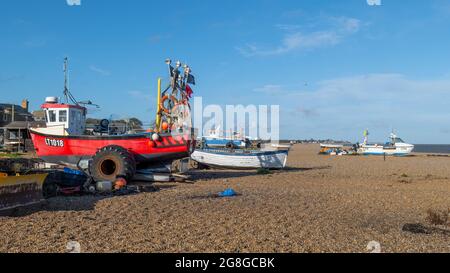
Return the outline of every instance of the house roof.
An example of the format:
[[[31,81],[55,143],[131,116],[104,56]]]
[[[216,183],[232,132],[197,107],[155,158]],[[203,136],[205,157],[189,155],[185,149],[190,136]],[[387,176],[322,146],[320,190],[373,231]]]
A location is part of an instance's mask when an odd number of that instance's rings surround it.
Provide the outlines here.
[[[9,129],[28,129],[29,127],[44,126],[45,124],[45,122],[27,121],[14,121],[16,122],[12,122],[3,126],[0,126],[0,128]]]
[[[22,106],[14,104],[0,103],[0,110],[2,110],[6,108],[11,108],[12,105],[16,106],[14,107],[20,109],[21,109],[25,111],[22,107]]]
[[[22,114],[31,115],[28,111],[21,107],[20,105],[10,104],[0,103],[0,111],[4,112],[6,110],[10,110],[12,107],[14,105],[14,111],[19,114]]]
[[[0,103],[0,113],[7,113],[8,115],[12,115],[11,110],[14,105],[14,110],[16,122],[21,122],[32,121],[34,120],[32,114],[20,106],[19,105],[11,104]],[[16,124],[11,125],[11,122],[9,117],[9,120],[4,121],[6,120],[1,119],[0,122],[0,127],[4,127],[15,126],[20,128],[24,127],[22,125]]]

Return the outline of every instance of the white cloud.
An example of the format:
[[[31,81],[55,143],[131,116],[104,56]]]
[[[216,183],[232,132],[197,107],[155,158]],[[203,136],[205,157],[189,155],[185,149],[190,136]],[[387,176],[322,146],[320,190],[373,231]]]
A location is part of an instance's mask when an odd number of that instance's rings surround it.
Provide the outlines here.
[[[361,26],[361,21],[357,19],[353,18],[341,17],[337,17],[339,18],[335,18],[331,19],[333,20],[338,24],[340,28],[338,31],[339,32],[342,34],[351,34],[355,33],[359,31]]]
[[[286,31],[293,31],[297,30],[301,28],[301,25],[284,24],[277,24],[275,25],[278,29]]]
[[[143,100],[151,100],[154,98],[151,95],[138,90],[133,90],[128,92],[128,94],[132,97],[136,99]]]
[[[108,71],[97,67],[93,65],[92,65],[88,68],[90,68],[90,70],[100,74],[104,76],[108,76],[112,74]]]
[[[263,93],[269,95],[278,95],[284,92],[283,86],[279,85],[275,85],[270,84],[260,87],[254,89],[255,92]]]
[[[330,137],[348,139],[354,141],[359,140],[362,130],[369,128],[373,133],[373,141],[383,141],[392,128],[398,130],[402,137],[412,142],[419,143],[448,143],[448,137],[445,128],[449,128],[450,114],[448,110],[450,98],[450,77],[431,79],[416,79],[400,74],[367,74],[332,79],[321,81],[311,86],[305,91],[274,84],[259,88],[257,90],[275,91],[283,95],[274,97],[273,103],[280,104],[284,114],[282,119],[284,124],[297,124],[297,137],[302,136],[326,138]]]
[[[438,97],[441,98],[450,98],[450,79],[417,80],[408,78],[401,74],[370,74],[326,80],[319,83],[319,89],[314,94],[323,98],[327,98],[332,99],[346,96],[350,99],[361,101],[373,101],[388,102],[395,100],[401,105],[407,102],[415,102],[419,103],[424,100],[434,100]]]
[[[258,56],[266,56],[283,54],[297,50],[306,50],[329,46],[333,46],[341,42],[346,37],[356,33],[360,30],[361,22],[360,20],[354,18],[340,17],[329,17],[327,19],[332,26],[325,30],[314,31],[307,33],[297,30],[302,27],[299,25],[293,25],[279,24],[275,26],[285,33],[284,36],[280,43],[280,45],[272,48],[265,48],[250,42],[243,47],[237,47],[237,50],[243,55],[247,57]]]
[[[291,95],[296,94],[299,92],[301,92],[298,85],[292,86],[294,85],[288,85],[290,86],[285,85],[269,84],[259,87],[253,89],[254,92],[262,93],[268,95],[272,95],[270,96],[276,95],[280,96],[281,95]],[[307,87],[307,83],[304,83],[303,87]]]

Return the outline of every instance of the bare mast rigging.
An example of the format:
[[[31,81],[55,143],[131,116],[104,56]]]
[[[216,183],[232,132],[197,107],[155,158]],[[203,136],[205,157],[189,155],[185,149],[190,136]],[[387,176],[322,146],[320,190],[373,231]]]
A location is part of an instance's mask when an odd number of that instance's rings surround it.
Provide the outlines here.
[[[76,105],[89,106],[93,106],[97,108],[100,108],[100,106],[96,104],[92,103],[93,102],[89,100],[85,101],[77,101],[70,91],[69,88],[69,76],[68,63],[68,59],[69,58],[65,57],[63,71],[64,69],[64,89],[63,93],[65,98],[65,103],[68,104],[72,103]]]
[[[64,60],[64,90],[63,92],[65,99],[66,104],[73,103],[76,105],[80,105],[79,104],[69,90],[68,84],[69,86],[68,77],[68,60],[67,56]]]

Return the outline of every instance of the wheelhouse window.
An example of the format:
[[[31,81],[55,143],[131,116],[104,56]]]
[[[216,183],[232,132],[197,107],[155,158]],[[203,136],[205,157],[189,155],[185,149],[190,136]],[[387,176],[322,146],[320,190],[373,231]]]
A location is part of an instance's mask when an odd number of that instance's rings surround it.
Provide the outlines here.
[[[59,113],[59,122],[67,122],[67,110],[60,110]]]
[[[404,143],[404,141],[400,138],[395,138],[395,143]]]
[[[56,111],[54,110],[49,110],[48,112],[48,116],[49,122],[56,122]]]

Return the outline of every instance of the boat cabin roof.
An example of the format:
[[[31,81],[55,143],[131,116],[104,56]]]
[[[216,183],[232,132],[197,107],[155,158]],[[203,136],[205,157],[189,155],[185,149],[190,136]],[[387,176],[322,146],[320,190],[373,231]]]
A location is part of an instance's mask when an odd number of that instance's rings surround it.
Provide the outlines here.
[[[47,109],[51,108],[56,109],[70,109],[70,108],[82,110],[86,110],[86,108],[78,105],[63,104],[49,103],[44,103],[46,104],[42,104],[41,107],[43,109]]]
[[[405,143],[401,138],[395,137],[397,138],[393,138],[392,141],[392,142],[397,143]]]

